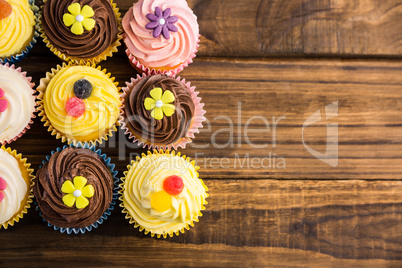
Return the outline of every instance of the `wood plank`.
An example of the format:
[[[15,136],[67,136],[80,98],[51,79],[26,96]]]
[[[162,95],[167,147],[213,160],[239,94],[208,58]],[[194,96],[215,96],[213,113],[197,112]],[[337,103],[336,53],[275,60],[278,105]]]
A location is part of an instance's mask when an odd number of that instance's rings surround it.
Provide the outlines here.
[[[401,129],[402,125],[402,61],[340,60],[244,60],[216,59],[203,58],[196,61],[182,72],[182,76],[196,86],[206,106],[208,122],[184,152],[197,160],[198,165],[202,167],[201,174],[206,178],[230,178],[343,179],[402,179],[402,167],[400,163],[402,147]],[[32,129],[12,146],[27,155],[36,168],[51,150],[62,145],[47,133],[38,118]],[[120,130],[110,142],[100,146],[116,161],[118,169],[122,172],[129,161],[145,150],[137,149]],[[306,150],[306,146],[322,153],[326,152],[327,132],[327,123],[338,123],[339,142],[337,167],[333,167],[319,160]],[[113,57],[113,61],[107,61],[101,65],[110,71],[121,85],[136,75],[122,51]],[[18,63],[33,76],[36,84],[46,71],[56,66],[59,62],[55,56],[48,56],[45,61],[34,53],[28,60]],[[303,124],[307,118],[321,108],[323,120],[305,128],[303,145],[302,134]],[[325,121],[325,106],[338,101],[338,117]],[[245,138],[245,123],[250,123]],[[331,151],[329,157],[336,158],[335,151]]]
[[[271,266],[320,267],[331,265],[338,267],[397,267],[402,265],[402,220],[402,181],[330,181],[226,180],[206,180],[210,195],[206,211],[197,224],[186,233],[167,239],[152,238],[141,233],[125,220],[119,209],[113,212],[111,218],[97,229],[83,235],[67,235],[54,231],[41,221],[37,213],[32,208],[22,221],[1,234],[0,239],[1,265],[23,266],[34,261],[39,266],[56,265],[64,265],[74,259],[75,265],[107,266],[115,264],[124,265],[205,266],[232,266],[236,267],[255,266],[264,267]]]
[[[305,0],[289,1],[265,0],[234,1],[230,0],[188,0],[189,5],[194,11],[198,18],[202,38],[198,56],[257,57],[298,56],[315,56],[320,55],[350,57],[364,57],[371,56],[402,57],[402,2],[398,0],[370,1],[362,0],[349,1],[339,0]],[[117,0],[118,7],[125,13],[132,4],[133,0]]]

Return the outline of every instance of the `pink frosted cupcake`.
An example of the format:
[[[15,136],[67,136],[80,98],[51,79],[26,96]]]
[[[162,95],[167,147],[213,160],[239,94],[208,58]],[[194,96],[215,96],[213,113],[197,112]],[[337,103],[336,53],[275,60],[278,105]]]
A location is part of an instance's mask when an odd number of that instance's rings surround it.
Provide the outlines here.
[[[10,66],[7,62],[4,66],[0,64],[0,144],[6,144],[14,141],[24,134],[26,130],[30,128],[30,124],[33,123],[32,118],[34,118],[35,106],[35,97],[33,96],[34,92],[32,88],[34,86],[31,82],[31,77],[26,77],[26,72],[21,72],[21,68],[16,69],[14,65]]]
[[[124,17],[122,23],[125,34],[124,39],[127,48],[126,52],[132,64],[140,73],[144,72],[148,74],[163,73],[176,74],[189,64],[195,56],[198,48],[199,38],[199,28],[196,17],[185,0],[167,1],[169,0],[140,0],[131,7]]]
[[[194,133],[198,133],[203,121],[205,120],[203,108],[204,104],[200,102],[201,98],[197,97],[198,92],[195,92],[195,87],[191,87],[189,82],[187,83],[179,78],[174,78],[163,74],[159,74],[148,76],[145,73],[141,78],[138,74],[137,79],[132,78],[131,83],[127,83],[127,87],[123,88],[124,93],[120,96],[123,100],[123,104],[121,108],[121,118],[120,122],[125,133],[136,142],[144,147],[153,148],[161,148],[168,149],[181,147],[185,148],[186,144],[192,141],[194,137]]]

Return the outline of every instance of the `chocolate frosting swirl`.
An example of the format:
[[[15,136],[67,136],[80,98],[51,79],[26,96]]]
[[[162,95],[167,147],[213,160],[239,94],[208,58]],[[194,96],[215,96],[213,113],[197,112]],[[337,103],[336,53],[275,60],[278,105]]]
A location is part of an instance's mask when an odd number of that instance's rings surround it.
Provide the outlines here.
[[[118,27],[117,20],[110,0],[47,0],[43,8],[42,25],[44,31],[51,44],[61,52],[73,57],[82,58],[89,58],[98,56],[103,53],[106,49],[116,41],[118,32]],[[92,17],[95,21],[95,27],[89,31],[85,30],[82,35],[76,35],[71,32],[70,27],[65,26],[63,22],[63,15],[68,12],[68,6],[76,2],[80,3],[81,8],[85,5],[89,5],[94,11],[94,16]]]
[[[127,126],[132,134],[142,141],[156,145],[170,145],[185,137],[191,125],[194,113],[195,107],[189,91],[183,83],[166,75],[159,74],[145,77],[138,82],[131,91],[125,101],[125,115],[127,122]],[[162,88],[162,91],[170,90],[175,96],[175,100],[172,104],[176,107],[173,115],[169,117],[165,116],[160,120],[154,119],[151,115],[151,110],[146,110],[144,106],[145,98],[150,97],[150,91],[157,87]]]
[[[36,180],[34,187],[34,193],[44,219],[55,226],[66,228],[83,228],[89,226],[98,220],[109,207],[113,196],[113,178],[109,170],[99,155],[91,150],[86,149],[69,147],[59,152],[54,153],[48,162],[41,168],[37,171]],[[93,186],[95,191],[94,195],[89,199],[89,205],[83,209],[77,209],[75,206],[69,207],[64,204],[62,199],[65,194],[61,191],[62,184],[67,180],[73,181],[74,176],[82,176],[87,179],[87,183]]]

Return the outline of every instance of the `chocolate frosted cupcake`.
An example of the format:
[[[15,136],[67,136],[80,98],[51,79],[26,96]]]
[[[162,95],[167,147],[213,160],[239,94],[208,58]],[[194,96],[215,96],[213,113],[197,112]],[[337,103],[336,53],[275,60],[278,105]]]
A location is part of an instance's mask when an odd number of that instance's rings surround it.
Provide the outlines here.
[[[117,46],[119,46],[121,37],[119,26],[121,20],[119,11],[111,0],[46,0],[42,9],[41,30],[44,41],[49,48],[60,58],[65,61],[71,61],[78,62],[80,61],[96,63],[106,59],[106,57],[111,56],[113,52],[117,52]]]
[[[68,233],[75,232],[75,233],[89,231],[94,227],[96,228],[109,215],[117,193],[114,191],[116,179],[113,177],[118,173],[113,171],[114,165],[110,165],[110,159],[106,159],[106,155],[101,155],[100,150],[95,151],[94,147],[89,148],[87,144],[84,148],[78,148],[65,146],[63,150],[59,149],[46,159],[49,160],[37,171],[36,178],[36,183],[33,190],[43,219],[48,222],[49,226],[53,225],[55,229],[61,228],[61,232],[67,231]]]
[[[166,75],[160,74],[150,76],[137,77],[137,79],[132,79],[123,90],[122,98],[123,100],[121,125],[134,141],[144,146],[160,148],[183,147],[194,138],[194,133],[199,133],[198,128],[202,127],[202,121],[205,120],[203,108],[204,104],[200,103],[201,98],[197,97],[198,93],[194,91],[194,87],[190,87],[190,83],[186,84],[184,80],[176,79]]]

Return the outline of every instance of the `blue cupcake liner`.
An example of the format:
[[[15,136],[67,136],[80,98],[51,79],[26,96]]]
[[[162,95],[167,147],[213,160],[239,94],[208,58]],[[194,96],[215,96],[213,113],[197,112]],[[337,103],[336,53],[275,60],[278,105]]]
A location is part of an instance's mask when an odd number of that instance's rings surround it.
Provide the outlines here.
[[[23,51],[16,55],[12,55],[6,58],[2,59],[0,57],[0,63],[4,64],[7,63],[13,63],[13,64],[19,61],[20,61],[26,57],[32,49],[34,44],[37,42],[37,38],[39,37],[39,25],[40,21],[39,16],[39,9],[40,8],[35,5],[35,0],[29,0],[29,4],[30,4],[34,13],[35,18],[35,22],[33,38],[32,40],[26,47]]]
[[[49,227],[53,227],[54,230],[58,230],[62,233],[72,234],[71,233],[77,234],[80,233],[84,234],[86,231],[90,231],[94,228],[99,228],[97,227],[105,221],[111,214],[111,212],[116,204],[118,197],[119,183],[118,172],[115,168],[115,164],[111,164],[111,158],[107,157],[107,155],[102,153],[100,149],[96,149],[95,145],[90,145],[87,143],[82,144],[80,141],[75,147],[73,144],[68,145],[64,145],[62,148],[58,147],[55,151],[52,151],[50,155],[46,156],[46,160],[43,160],[39,168],[42,168],[43,165],[50,160],[51,157],[54,153],[59,152],[69,147],[89,149],[96,153],[101,157],[111,173],[114,181],[113,195],[112,200],[109,207],[99,219],[94,223],[89,226],[82,228],[68,228],[58,227],[51,224],[42,218],[44,222],[46,222]],[[39,205],[35,199],[36,210],[39,211],[39,215],[42,216]]]

